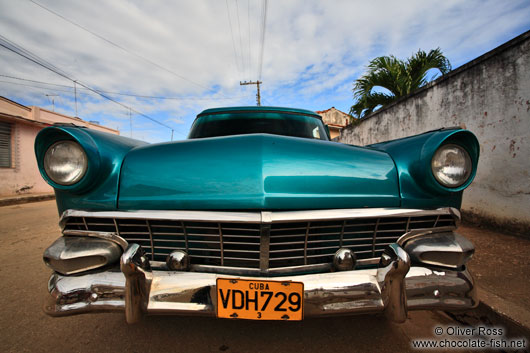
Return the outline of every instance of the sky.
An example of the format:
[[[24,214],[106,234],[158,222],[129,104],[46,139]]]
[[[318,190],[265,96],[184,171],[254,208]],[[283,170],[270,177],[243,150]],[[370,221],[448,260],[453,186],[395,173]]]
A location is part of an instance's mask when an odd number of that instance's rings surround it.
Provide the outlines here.
[[[390,55],[405,59],[421,49],[426,51],[440,47],[455,69],[530,29],[530,1],[466,0],[427,1],[423,0],[384,1],[236,0],[125,1],[15,0],[0,0],[0,43],[7,41],[52,65],[62,76],[46,69],[0,46],[0,95],[25,105],[33,105],[75,116],[74,79],[77,83],[77,116],[119,130],[122,135],[151,142],[185,139],[197,113],[212,107],[256,105],[256,85],[240,85],[241,81],[262,81],[261,89],[262,105],[293,107],[318,111],[333,107],[348,113],[353,102],[352,89],[354,81],[363,74],[369,61],[377,56]],[[83,87],[104,92],[111,101]]]

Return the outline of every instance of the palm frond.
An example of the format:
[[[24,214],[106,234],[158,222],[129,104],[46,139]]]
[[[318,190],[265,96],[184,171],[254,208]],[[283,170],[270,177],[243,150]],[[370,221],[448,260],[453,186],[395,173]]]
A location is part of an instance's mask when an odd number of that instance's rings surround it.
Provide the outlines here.
[[[392,102],[396,97],[383,93],[377,92],[375,93],[371,93],[364,97],[351,107],[350,112],[351,115],[357,118],[362,118],[371,113],[379,106],[384,106]]]
[[[411,57],[405,61],[399,59],[392,55],[388,56],[382,56],[375,58],[369,62],[366,73],[360,78],[355,81],[353,88],[353,96],[356,102],[350,109],[350,114],[359,118],[374,111],[375,108],[380,105],[385,105],[400,97],[410,94],[427,83],[426,75],[428,70],[433,69],[438,69],[442,75],[445,74],[451,70],[451,65],[449,61],[443,54],[440,47],[427,52],[420,50]],[[391,94],[377,93],[373,91],[378,87],[387,89]]]

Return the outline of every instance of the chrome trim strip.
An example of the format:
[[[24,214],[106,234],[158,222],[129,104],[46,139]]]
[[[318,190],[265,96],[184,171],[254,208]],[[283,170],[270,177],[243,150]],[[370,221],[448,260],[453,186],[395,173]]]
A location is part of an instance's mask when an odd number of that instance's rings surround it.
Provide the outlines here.
[[[341,231],[340,236],[340,241],[339,246],[341,249],[343,245],[344,231],[346,222],[345,219],[342,223]]]
[[[311,272],[328,272],[332,271],[332,263],[322,263],[318,264],[304,265],[288,267],[283,267],[268,269],[266,271],[262,271],[256,268],[247,268],[224,266],[223,267],[212,265],[190,264],[190,272],[199,273],[211,273],[231,275],[237,276],[241,275],[248,276],[260,276],[285,274],[286,275],[294,273]],[[167,271],[168,269],[165,262],[155,261],[150,261],[150,266],[155,269],[163,271]],[[380,259],[378,257],[373,259],[367,259],[357,260],[357,265],[375,265],[379,263]]]
[[[121,237],[119,227],[117,222],[115,218],[113,218],[113,222],[116,230],[117,235]]]
[[[259,212],[235,212],[213,211],[168,211],[152,210],[118,211],[87,211],[70,209],[63,212],[60,219],[59,224],[63,229],[65,220],[69,217],[92,217],[111,218],[126,219],[143,218],[161,220],[203,221],[206,220],[213,222],[256,223],[261,223],[261,216]]]
[[[63,230],[63,234],[65,235],[78,236],[82,236],[93,237],[108,240],[117,243],[124,250],[126,250],[128,246],[128,242],[116,233],[112,232],[99,232],[95,231],[77,230]]]
[[[307,259],[308,241],[309,234],[311,227],[311,222],[307,222],[305,235],[304,240],[304,265],[307,265]]]
[[[453,208],[441,208],[433,210],[412,209],[392,208],[364,208],[360,209],[337,209],[317,210],[295,211],[286,211],[272,212],[272,222],[275,223],[301,220],[300,221],[321,221],[366,218],[387,217],[397,216],[404,217],[439,215],[450,215],[459,217],[459,211]]]
[[[223,238],[223,234],[221,224],[222,223],[218,223],[219,239],[220,254],[221,260],[221,266],[224,266],[224,249]]]
[[[272,221],[272,216],[271,218],[272,212],[266,211],[261,211],[261,223],[271,223]]]
[[[155,253],[155,249],[154,244],[153,235],[149,221],[149,219],[146,219],[146,224],[149,234],[150,243],[151,253],[151,260],[154,260]]]
[[[93,217],[127,219],[141,218],[161,220],[199,221],[222,222],[245,223],[278,223],[296,221],[323,221],[365,218],[388,217],[396,216],[407,217],[441,215],[450,215],[460,221],[460,213],[457,209],[448,207],[433,210],[390,208],[335,209],[294,211],[247,212],[207,211],[200,211],[178,210],[174,211],[156,210],[118,211],[94,211],[68,210],[64,211],[60,219],[59,224],[63,229],[65,221],[69,217]]]
[[[208,265],[194,264],[190,264],[190,272],[197,273],[207,273],[227,275],[257,276],[261,275],[260,269],[254,268],[245,268],[225,266],[221,267],[221,266]]]
[[[223,266],[206,265],[194,264],[190,265],[190,271],[200,273],[212,273],[237,276],[241,275],[244,276],[265,276],[270,275],[274,276],[276,275],[309,272],[330,272],[332,269],[332,263],[321,263],[319,264],[315,264],[286,267],[270,268],[263,271],[261,269],[253,268],[247,268]],[[157,262],[152,266],[163,263]],[[377,258],[375,263],[380,262]]]
[[[188,233],[186,227],[183,221],[180,222],[182,228],[185,239],[185,243],[186,253],[190,254],[189,253],[188,235]]]
[[[190,272],[203,273],[212,273],[232,275],[236,276],[240,275],[257,276],[275,275],[308,272],[328,272],[332,271],[332,263],[319,263],[321,264],[302,265],[298,266],[286,267],[270,268],[264,271],[254,268],[247,268],[224,266],[223,267],[212,265],[190,264]],[[155,269],[164,271],[168,270],[166,262],[154,261],[150,261],[150,266]],[[375,258],[373,259],[365,259],[357,260],[357,265],[377,265],[381,259]]]

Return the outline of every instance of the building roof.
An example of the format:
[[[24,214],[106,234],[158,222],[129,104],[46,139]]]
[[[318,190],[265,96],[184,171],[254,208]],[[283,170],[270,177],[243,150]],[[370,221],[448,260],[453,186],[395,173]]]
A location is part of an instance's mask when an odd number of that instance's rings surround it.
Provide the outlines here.
[[[23,109],[30,111],[32,109],[28,107],[19,103],[2,96],[0,96],[0,100],[3,100],[7,102],[17,106]]]
[[[315,112],[322,116],[324,122],[329,126],[340,128],[345,127],[350,121],[350,115],[343,112],[333,107],[330,108],[325,110]]]
[[[335,107],[331,107],[331,108],[321,111],[316,111],[317,114],[324,114],[328,112],[333,111],[333,110],[345,115],[349,117],[349,114],[346,113],[341,111],[341,110],[336,109]]]
[[[8,119],[12,119],[22,121],[26,123],[48,126],[57,123],[70,123],[111,133],[119,134],[119,131],[108,127],[84,120],[78,117],[74,117],[55,112],[42,108],[34,106],[29,107],[2,96],[0,96],[0,116]]]

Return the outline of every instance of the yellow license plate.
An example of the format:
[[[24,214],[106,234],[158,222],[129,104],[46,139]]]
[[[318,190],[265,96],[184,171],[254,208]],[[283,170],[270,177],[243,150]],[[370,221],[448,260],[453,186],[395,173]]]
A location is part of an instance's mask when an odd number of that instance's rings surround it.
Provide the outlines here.
[[[304,287],[302,282],[291,282],[231,279],[217,278],[217,317],[222,318],[260,320],[302,320],[303,316],[303,299]]]

